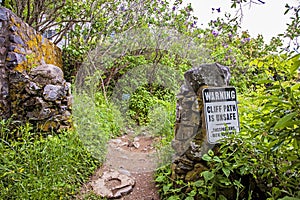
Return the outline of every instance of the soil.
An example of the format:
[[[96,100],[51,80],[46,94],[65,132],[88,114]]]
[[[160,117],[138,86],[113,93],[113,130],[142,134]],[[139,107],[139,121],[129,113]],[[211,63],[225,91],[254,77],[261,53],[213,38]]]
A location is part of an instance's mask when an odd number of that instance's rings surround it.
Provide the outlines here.
[[[154,178],[154,171],[157,166],[157,160],[156,151],[154,146],[158,139],[154,137],[146,135],[142,135],[136,136],[133,134],[129,134],[118,138],[110,140],[108,144],[108,151],[107,155],[106,160],[102,167],[98,169],[95,173],[90,179],[89,183],[83,186],[80,196],[93,190],[92,189],[90,182],[95,180],[99,179],[104,171],[115,170],[119,171],[121,173],[129,176],[135,180],[135,185],[133,189],[130,193],[118,198],[120,200],[160,200],[158,190],[155,185]],[[109,184],[118,184],[118,181],[116,181]],[[106,185],[110,187],[112,185]]]

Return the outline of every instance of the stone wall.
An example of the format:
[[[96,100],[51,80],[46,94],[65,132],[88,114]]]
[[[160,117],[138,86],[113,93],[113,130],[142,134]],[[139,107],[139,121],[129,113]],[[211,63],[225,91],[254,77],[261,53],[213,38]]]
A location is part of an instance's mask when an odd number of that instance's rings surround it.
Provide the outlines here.
[[[172,145],[176,153],[174,156],[172,167],[172,175],[174,179],[177,178],[187,181],[194,181],[198,180],[201,172],[207,169],[206,163],[201,160],[202,156],[210,149],[214,149],[214,145],[208,143],[205,128],[205,121],[203,112],[202,91],[204,88],[209,86],[216,87],[223,87],[228,85],[230,77],[230,73],[227,67],[217,64],[207,64],[193,68],[185,73],[185,84],[181,86],[180,92],[177,97],[178,98],[177,107],[175,137],[172,143]]]
[[[63,73],[61,69],[62,65],[62,59],[61,50],[34,30],[8,9],[0,7],[0,101],[0,118],[4,119],[11,118],[17,121],[24,122],[30,122],[45,131],[56,130],[70,125],[71,99],[70,88],[70,84],[65,81],[63,77]]]
[[[32,28],[13,13],[9,10],[0,6],[0,21],[2,29],[6,27],[6,32],[1,34],[0,41],[1,45],[3,40],[7,36],[6,40],[8,40],[7,49],[6,65],[11,69],[13,69],[16,71],[23,72],[24,70],[28,71],[33,68],[39,65],[46,64],[52,64],[62,68],[62,61],[61,50],[47,39],[44,38]]]

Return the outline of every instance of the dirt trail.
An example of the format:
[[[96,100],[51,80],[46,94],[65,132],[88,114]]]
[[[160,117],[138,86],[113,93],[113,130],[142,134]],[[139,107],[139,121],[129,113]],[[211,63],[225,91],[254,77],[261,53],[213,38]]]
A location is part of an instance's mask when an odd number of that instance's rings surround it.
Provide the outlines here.
[[[154,147],[154,143],[158,140],[156,138],[149,136],[145,135],[139,136],[134,136],[133,134],[129,134],[115,139],[110,140],[108,144],[108,151],[106,160],[102,167],[93,175],[90,182],[95,181],[100,178],[103,174],[103,172],[112,170],[117,171],[132,178],[136,182],[131,192],[117,199],[122,200],[159,200],[158,192],[154,182],[154,171],[157,166],[157,160],[156,151]],[[91,186],[89,182],[86,186],[86,190],[91,190]]]

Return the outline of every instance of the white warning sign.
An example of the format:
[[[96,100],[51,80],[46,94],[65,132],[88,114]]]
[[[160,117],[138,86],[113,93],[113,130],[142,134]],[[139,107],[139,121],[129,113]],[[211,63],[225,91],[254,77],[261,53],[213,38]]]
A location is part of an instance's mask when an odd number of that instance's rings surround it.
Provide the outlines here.
[[[205,88],[202,92],[203,99],[204,105],[204,112],[206,124],[206,129],[208,141],[209,143],[214,144],[218,143],[218,139],[219,140],[223,138],[228,134],[238,133],[240,129],[239,124],[238,109],[237,104],[236,89],[233,87],[223,87],[217,88],[213,88]]]

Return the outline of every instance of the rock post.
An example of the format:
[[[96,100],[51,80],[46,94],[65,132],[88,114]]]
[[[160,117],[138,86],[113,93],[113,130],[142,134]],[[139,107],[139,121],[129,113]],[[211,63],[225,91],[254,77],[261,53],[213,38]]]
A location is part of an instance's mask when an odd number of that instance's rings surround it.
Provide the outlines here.
[[[202,156],[210,149],[214,149],[214,145],[208,143],[205,128],[205,122],[203,110],[202,94],[202,90],[207,87],[223,87],[228,85],[230,76],[229,68],[216,63],[217,64],[204,64],[189,70],[184,74],[185,82],[181,87],[179,94],[177,96],[177,109],[175,129],[175,137],[172,142],[172,146],[175,151],[172,166],[172,175],[174,179],[179,178],[186,181],[193,181],[198,180],[201,172],[207,169],[204,162],[201,161]]]

